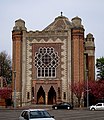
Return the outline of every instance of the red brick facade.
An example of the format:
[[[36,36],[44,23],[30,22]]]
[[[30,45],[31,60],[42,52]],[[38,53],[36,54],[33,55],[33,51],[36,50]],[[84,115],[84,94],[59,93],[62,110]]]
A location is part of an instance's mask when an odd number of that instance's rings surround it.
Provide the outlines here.
[[[72,50],[72,59],[73,65],[72,63],[73,75],[73,81],[78,82],[83,82],[84,78],[84,29],[73,29],[72,32],[72,47],[73,45]]]
[[[16,92],[18,93],[19,92],[20,94],[22,87],[21,85],[22,81],[22,77],[21,79],[22,73],[22,60],[21,62],[22,58],[22,32],[20,31],[16,31],[14,32],[13,30],[12,34],[13,46],[13,62],[12,67],[13,71],[12,75],[13,73],[13,82],[12,87],[14,92],[14,84],[16,84]],[[20,100],[21,98],[21,94],[19,98]],[[15,81],[17,83],[14,83],[14,79]]]

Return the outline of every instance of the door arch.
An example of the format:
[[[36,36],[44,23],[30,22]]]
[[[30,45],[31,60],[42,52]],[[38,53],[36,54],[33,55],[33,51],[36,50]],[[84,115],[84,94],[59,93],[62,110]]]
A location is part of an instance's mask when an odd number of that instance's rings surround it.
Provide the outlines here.
[[[37,104],[45,104],[45,93],[42,86],[41,85],[37,93]]]
[[[49,91],[48,94],[48,104],[52,104],[56,103],[56,93],[53,87],[54,86],[51,86]]]

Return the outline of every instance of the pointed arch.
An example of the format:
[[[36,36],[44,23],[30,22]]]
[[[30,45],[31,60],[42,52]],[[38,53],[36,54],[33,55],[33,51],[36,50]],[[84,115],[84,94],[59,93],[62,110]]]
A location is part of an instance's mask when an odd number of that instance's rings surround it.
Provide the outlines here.
[[[37,104],[45,104],[45,93],[42,86],[41,85],[37,93]]]
[[[48,104],[52,104],[56,103],[56,92],[53,86],[51,86],[48,93]]]

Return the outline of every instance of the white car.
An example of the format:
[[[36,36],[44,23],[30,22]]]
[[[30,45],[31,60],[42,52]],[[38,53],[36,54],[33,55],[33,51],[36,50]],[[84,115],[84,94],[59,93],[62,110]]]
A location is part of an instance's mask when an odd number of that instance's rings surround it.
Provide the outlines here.
[[[98,103],[95,105],[90,106],[90,110],[104,110],[104,103]]]
[[[29,109],[27,110],[23,110],[20,115],[19,120],[55,120],[54,117],[55,116],[52,116],[48,113],[49,112],[43,109]]]

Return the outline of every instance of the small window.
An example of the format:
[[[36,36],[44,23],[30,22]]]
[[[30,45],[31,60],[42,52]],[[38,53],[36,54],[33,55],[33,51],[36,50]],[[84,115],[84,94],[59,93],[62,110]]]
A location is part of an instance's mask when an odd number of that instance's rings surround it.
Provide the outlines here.
[[[58,99],[61,99],[60,92],[60,87],[58,87]]]
[[[32,87],[32,97],[34,97],[34,87]]]
[[[66,92],[64,92],[64,99],[66,99]]]
[[[30,93],[28,91],[27,95],[27,99],[30,99]]]

